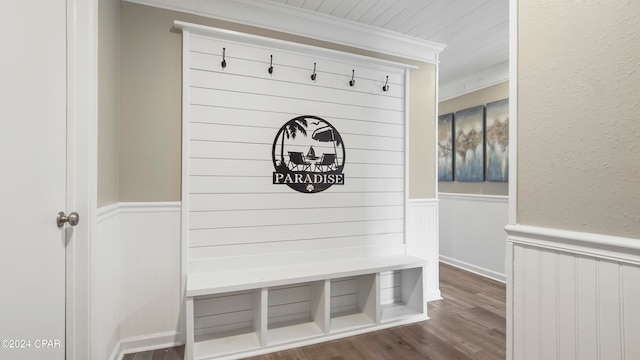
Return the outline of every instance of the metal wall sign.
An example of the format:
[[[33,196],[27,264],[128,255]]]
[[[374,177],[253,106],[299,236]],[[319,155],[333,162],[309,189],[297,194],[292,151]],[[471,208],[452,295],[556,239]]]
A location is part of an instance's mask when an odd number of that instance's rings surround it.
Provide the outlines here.
[[[272,159],[275,170],[273,174],[273,184],[284,184],[297,191],[304,193],[316,193],[321,192],[334,185],[343,185],[345,181],[343,171],[345,163],[345,149],[343,140],[336,128],[322,118],[311,115],[297,116],[285,123],[279,130],[274,140],[272,150]]]

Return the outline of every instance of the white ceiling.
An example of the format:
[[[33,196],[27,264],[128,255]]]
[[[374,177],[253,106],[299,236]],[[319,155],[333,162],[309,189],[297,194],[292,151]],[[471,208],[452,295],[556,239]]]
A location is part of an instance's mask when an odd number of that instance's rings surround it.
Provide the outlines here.
[[[317,12],[347,21],[380,28],[404,35],[447,45],[440,55],[440,88],[449,88],[448,94],[459,93],[479,87],[508,79],[508,60],[509,0],[256,0],[261,2],[275,3],[306,12]]]
[[[432,62],[439,60],[439,100],[441,101],[508,80],[509,74],[508,60],[509,56],[509,0],[123,0],[131,2],[191,13],[308,37],[390,54],[410,59]]]

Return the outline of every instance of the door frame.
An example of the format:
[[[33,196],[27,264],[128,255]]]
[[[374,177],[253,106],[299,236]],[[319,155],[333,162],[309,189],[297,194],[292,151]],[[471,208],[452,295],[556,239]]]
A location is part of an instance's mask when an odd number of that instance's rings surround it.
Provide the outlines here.
[[[97,0],[66,0],[67,24],[67,176],[66,212],[77,211],[80,215],[80,225],[66,231],[70,236],[66,251],[66,336],[66,360],[91,359],[92,320],[91,297],[91,244],[96,227],[97,191],[97,91],[98,7]],[[51,214],[53,223],[55,214]]]

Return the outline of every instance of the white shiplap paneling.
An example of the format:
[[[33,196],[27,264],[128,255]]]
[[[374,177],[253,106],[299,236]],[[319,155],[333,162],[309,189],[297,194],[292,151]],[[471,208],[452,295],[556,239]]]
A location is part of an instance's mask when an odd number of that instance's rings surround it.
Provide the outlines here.
[[[200,259],[238,255],[238,248],[246,244],[249,255],[263,244],[270,244],[272,252],[287,252],[300,247],[295,244],[326,241],[326,245],[339,248],[359,246],[364,250],[370,246],[396,248],[403,248],[404,214],[399,210],[404,204],[405,149],[404,138],[404,88],[405,74],[402,68],[343,61],[308,54],[198,35],[190,35],[185,55],[189,69],[186,77],[188,118],[184,119],[187,139],[187,193],[183,195],[189,214],[189,238],[190,258]],[[280,127],[291,118],[304,114],[311,114],[323,117],[339,130],[346,148],[345,185],[336,185],[321,194],[300,194],[282,185],[272,185],[273,163],[271,159],[271,146]],[[317,79],[312,81],[310,76],[314,62],[317,66]],[[318,153],[335,151],[318,144],[316,149]],[[388,76],[390,89],[387,93],[381,89]],[[223,48],[227,67],[221,66]],[[271,75],[266,71],[271,63],[275,69]],[[352,75],[357,85],[348,86]],[[350,151],[354,150],[354,161],[350,160]]]

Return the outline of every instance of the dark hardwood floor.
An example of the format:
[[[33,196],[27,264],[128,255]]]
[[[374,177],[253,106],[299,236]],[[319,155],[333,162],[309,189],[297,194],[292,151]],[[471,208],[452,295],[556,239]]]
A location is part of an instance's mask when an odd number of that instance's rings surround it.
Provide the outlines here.
[[[504,284],[447,265],[440,264],[440,288],[444,300],[429,302],[428,309],[430,320],[413,324],[284,351],[248,358],[248,360],[404,360],[422,359],[445,360],[482,360],[505,359],[506,353],[505,319],[506,307],[506,292]],[[122,360],[183,360],[184,347],[172,348],[127,355]]]

